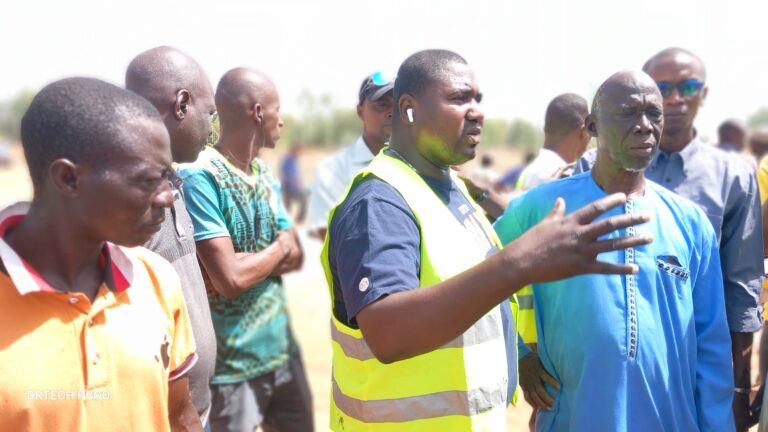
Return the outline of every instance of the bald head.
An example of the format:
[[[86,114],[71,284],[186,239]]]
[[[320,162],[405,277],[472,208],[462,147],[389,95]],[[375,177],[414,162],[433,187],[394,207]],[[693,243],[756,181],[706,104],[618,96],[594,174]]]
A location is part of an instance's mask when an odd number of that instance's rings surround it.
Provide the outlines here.
[[[644,72],[628,71],[620,71],[608,78],[599,88],[593,100],[592,111],[586,122],[590,133],[598,139],[598,162],[604,167],[610,167],[609,172],[625,171],[634,172],[642,171],[649,163],[658,146],[664,124],[662,97],[654,80]]]
[[[139,94],[149,100],[161,111],[171,102],[174,95],[181,89],[187,89],[193,93],[202,92],[204,86],[212,90],[208,78],[199,64],[188,55],[174,48],[166,46],[161,46],[143,52],[135,57],[128,66],[126,73],[126,88]]]
[[[624,70],[614,74],[601,84],[596,93],[592,105],[592,116],[599,116],[602,108],[609,101],[615,100],[617,95],[621,95],[634,90],[644,90],[654,94],[661,98],[661,96],[655,81],[647,74],[643,72],[628,70]]]
[[[675,47],[670,47],[659,52],[646,61],[643,67],[643,71],[650,75],[653,75],[652,71],[656,69],[661,63],[671,63],[681,65],[687,65],[693,68],[702,80],[706,80],[706,70],[703,62],[700,57],[690,51],[683,48]]]
[[[173,157],[175,162],[191,162],[196,160],[198,153],[204,146],[212,130],[211,117],[215,111],[212,86],[207,76],[199,64],[186,54],[171,47],[162,46],[145,51],[134,58],[129,65],[126,74],[126,88],[142,96],[151,102],[160,113],[169,132]]]
[[[263,105],[264,101],[276,95],[276,88],[270,79],[262,73],[252,69],[240,67],[230,70],[223,75],[216,89],[215,101],[222,122],[230,122],[244,116],[246,111],[258,104]]]
[[[239,67],[228,71],[221,78],[216,89],[215,101],[221,124],[222,134],[230,132],[245,133],[261,129],[256,139],[265,139],[264,146],[270,148],[279,137],[279,131],[282,127],[282,121],[279,116],[279,97],[276,87],[270,78],[261,72],[249,68]]]

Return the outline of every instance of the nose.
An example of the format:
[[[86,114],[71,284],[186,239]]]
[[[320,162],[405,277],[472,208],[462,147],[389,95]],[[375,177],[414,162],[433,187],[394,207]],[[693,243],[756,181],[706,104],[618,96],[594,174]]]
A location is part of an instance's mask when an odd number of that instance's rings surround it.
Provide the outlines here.
[[[640,117],[638,122],[636,126],[636,132],[642,134],[648,134],[652,132],[653,128],[650,120],[647,115],[648,114],[643,113]]]
[[[467,113],[466,118],[469,120],[477,121],[481,126],[484,122],[484,113],[477,102],[473,102],[472,106],[470,108]]]
[[[668,96],[664,97],[664,103],[670,105],[677,105],[682,104],[683,100],[677,88],[673,88],[671,93]]]
[[[158,208],[169,208],[173,206],[173,191],[171,187],[170,182],[162,182],[160,189],[153,199],[153,205]]]

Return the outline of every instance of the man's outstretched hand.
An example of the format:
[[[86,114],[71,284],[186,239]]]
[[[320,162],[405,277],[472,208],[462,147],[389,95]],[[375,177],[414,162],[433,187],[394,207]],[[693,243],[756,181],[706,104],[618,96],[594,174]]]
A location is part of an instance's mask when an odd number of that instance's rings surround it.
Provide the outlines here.
[[[627,236],[598,240],[603,235],[650,221],[649,214],[626,214],[613,216],[595,221],[602,214],[626,202],[626,194],[614,194],[593,202],[565,217],[565,201],[559,197],[549,214],[540,222],[502,250],[510,259],[515,260],[524,271],[529,283],[554,281],[577,275],[590,273],[605,274],[628,274],[637,272],[636,264],[610,263],[597,260],[597,254],[648,244],[653,240],[650,236]]]

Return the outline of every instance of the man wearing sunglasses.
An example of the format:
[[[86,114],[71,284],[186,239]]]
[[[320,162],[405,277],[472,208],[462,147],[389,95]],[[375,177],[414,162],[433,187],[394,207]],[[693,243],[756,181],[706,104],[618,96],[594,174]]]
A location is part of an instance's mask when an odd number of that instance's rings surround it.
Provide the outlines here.
[[[660,141],[660,149],[645,172],[647,178],[698,204],[705,212],[718,238],[724,287],[727,318],[731,334],[734,374],[734,412],[738,431],[746,431],[749,415],[750,365],[752,334],[760,328],[759,297],[763,267],[762,221],[757,182],[753,171],[736,155],[728,154],[702,142],[697,135],[694,123],[697,114],[707,95],[706,74],[705,66],[698,56],[682,48],[668,48],[656,54],[645,63],[643,70],[655,80],[663,97],[664,131]],[[589,157],[583,157],[576,172],[590,168]]]

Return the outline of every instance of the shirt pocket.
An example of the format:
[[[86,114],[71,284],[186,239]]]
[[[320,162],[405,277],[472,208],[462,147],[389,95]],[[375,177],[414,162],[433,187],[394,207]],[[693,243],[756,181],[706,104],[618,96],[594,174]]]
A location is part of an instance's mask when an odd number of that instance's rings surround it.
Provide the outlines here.
[[[673,255],[660,255],[656,257],[656,265],[661,271],[683,282],[687,282],[690,276],[689,269],[682,265],[679,259]]]

